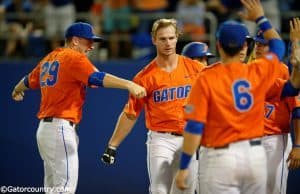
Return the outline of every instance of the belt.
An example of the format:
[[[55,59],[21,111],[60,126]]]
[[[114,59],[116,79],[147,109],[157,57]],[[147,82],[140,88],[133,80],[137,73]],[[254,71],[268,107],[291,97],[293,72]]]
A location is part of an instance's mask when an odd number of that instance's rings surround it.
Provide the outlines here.
[[[168,134],[176,136],[182,136],[182,134],[175,132],[159,131],[155,131],[159,133],[161,133]]]
[[[250,146],[257,146],[262,144],[261,140],[250,140],[249,142]],[[220,147],[216,147],[213,149],[225,149],[229,148],[229,145],[231,144],[228,144]]]
[[[54,118],[52,117],[45,117],[44,119],[43,117],[43,122],[52,122]],[[75,123],[71,121],[69,121],[70,126],[76,128],[77,127]]]

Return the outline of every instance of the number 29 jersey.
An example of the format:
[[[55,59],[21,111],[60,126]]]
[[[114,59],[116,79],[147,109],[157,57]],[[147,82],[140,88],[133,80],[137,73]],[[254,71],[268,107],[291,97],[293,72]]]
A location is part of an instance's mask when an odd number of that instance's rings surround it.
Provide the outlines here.
[[[39,63],[28,76],[29,86],[32,89],[36,89],[40,88],[41,92],[41,98],[40,109],[37,116],[40,119],[47,117],[53,117],[62,118],[77,123],[81,120],[82,114],[82,107],[84,103],[86,92],[86,87],[88,84],[88,79],[91,74],[99,70],[91,63],[85,55],[69,48],[57,48],[42,59]]]

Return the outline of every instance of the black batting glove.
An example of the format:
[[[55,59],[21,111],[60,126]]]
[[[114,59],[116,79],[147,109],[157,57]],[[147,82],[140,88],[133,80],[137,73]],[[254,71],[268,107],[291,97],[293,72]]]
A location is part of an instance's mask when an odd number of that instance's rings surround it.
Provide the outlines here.
[[[112,146],[107,146],[107,147],[104,152],[101,158],[102,162],[106,164],[110,165],[114,164],[115,160],[116,152],[116,148]]]

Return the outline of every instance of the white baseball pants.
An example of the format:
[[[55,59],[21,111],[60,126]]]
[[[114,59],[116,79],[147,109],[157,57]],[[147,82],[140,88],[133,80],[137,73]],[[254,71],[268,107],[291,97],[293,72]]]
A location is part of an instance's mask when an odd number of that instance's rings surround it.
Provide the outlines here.
[[[195,156],[193,156],[191,163],[189,167],[189,175],[188,182],[189,188],[184,191],[179,190],[176,186],[174,179],[176,173],[179,168],[179,164],[182,148],[183,140],[183,136],[176,136],[171,134],[165,133],[160,133],[152,131],[149,131],[147,141],[147,161],[148,173],[150,182],[149,191],[150,194],[194,194],[196,189],[197,177],[198,162]]]
[[[78,137],[74,128],[71,126],[69,121],[63,119],[53,118],[53,122],[46,122],[41,119],[37,132],[37,140],[39,152],[44,162],[44,184],[45,188],[51,188],[54,190],[45,193],[75,193],[77,185],[78,175]]]
[[[250,145],[249,139],[229,144],[227,148],[211,148],[201,147],[199,164],[200,194],[266,194],[267,169],[266,168],[266,154],[262,145]]]
[[[291,152],[292,146],[291,138],[290,134],[281,134],[279,135],[272,135],[263,137],[262,142],[264,147],[266,151],[267,159],[267,169],[268,173],[267,182],[267,193],[270,194],[285,194],[286,192],[287,187],[288,171],[288,164],[286,161],[290,152]]]

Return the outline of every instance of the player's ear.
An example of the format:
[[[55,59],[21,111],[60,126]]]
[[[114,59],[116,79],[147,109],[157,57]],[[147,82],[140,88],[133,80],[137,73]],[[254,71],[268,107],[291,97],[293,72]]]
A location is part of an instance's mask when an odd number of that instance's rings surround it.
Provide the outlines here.
[[[73,44],[77,46],[79,43],[79,38],[75,36],[73,36],[72,39]]]
[[[151,37],[153,45],[156,45],[155,41],[156,42],[155,36],[154,38],[152,35],[152,39]]]

